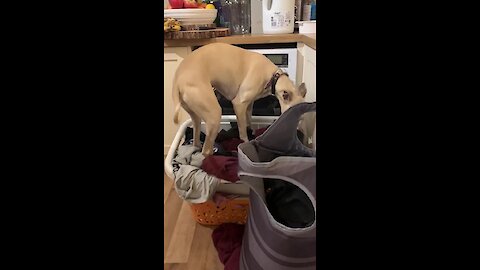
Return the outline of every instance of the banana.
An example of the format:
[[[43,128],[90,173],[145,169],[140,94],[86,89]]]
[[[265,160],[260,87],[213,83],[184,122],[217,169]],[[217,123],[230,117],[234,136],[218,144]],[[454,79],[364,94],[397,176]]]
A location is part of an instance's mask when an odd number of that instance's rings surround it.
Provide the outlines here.
[[[176,20],[172,18],[167,18],[165,19],[164,20],[164,30],[165,32],[174,31],[179,31],[181,30],[181,26],[179,22]]]

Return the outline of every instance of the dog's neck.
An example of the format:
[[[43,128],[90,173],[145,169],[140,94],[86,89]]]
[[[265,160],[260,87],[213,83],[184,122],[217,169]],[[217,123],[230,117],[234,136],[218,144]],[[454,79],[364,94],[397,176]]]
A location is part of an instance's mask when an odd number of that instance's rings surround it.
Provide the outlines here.
[[[275,96],[276,89],[275,88],[277,82],[280,77],[280,76],[284,75],[288,77],[288,73],[287,73],[280,69],[277,69],[274,73],[269,81],[265,87],[265,90],[270,90],[270,94]]]

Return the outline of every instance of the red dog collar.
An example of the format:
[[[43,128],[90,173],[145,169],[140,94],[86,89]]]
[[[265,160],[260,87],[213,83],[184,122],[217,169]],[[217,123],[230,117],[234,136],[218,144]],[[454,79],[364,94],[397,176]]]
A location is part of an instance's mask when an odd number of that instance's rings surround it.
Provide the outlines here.
[[[280,69],[279,69],[277,70],[276,70],[272,77],[265,87],[264,89],[267,89],[271,87],[271,94],[274,95],[275,95],[275,86],[280,76],[285,75],[288,77],[288,73],[287,73]]]

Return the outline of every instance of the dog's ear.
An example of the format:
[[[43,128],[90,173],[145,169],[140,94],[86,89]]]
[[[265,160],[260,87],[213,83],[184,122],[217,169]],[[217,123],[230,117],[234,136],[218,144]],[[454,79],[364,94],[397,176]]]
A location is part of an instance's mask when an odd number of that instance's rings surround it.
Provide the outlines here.
[[[298,88],[298,90],[300,94],[303,98],[305,98],[307,90],[305,85],[306,84],[302,82]]]

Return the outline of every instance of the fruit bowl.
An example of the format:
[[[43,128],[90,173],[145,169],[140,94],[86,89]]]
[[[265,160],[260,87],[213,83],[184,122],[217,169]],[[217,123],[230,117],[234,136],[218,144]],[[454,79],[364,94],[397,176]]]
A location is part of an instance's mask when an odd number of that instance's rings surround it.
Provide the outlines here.
[[[217,9],[189,8],[184,8],[182,9],[164,9],[164,18],[173,18],[179,21],[183,25],[205,24],[209,24],[213,23],[217,15]]]

